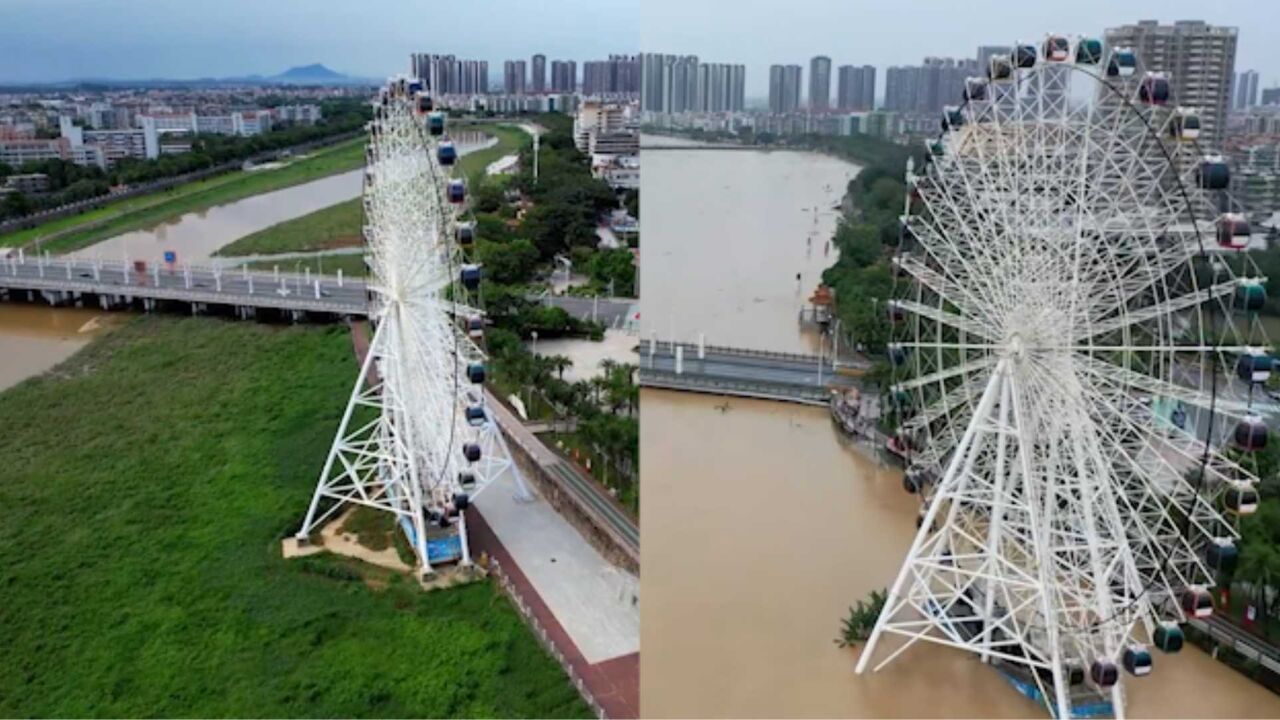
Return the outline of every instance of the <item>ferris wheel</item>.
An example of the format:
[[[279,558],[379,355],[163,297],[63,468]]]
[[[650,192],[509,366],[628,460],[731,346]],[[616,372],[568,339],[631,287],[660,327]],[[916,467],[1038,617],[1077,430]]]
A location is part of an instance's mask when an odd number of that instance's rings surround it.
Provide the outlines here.
[[[1153,670],[1153,648],[1175,652],[1184,642],[1180,623],[1212,614],[1214,580],[1237,561],[1235,520],[1257,508],[1256,479],[1249,453],[1265,446],[1270,401],[1259,388],[1273,365],[1257,313],[1266,300],[1265,283],[1247,253],[1251,229],[1228,192],[1230,171],[1224,159],[1208,152],[1210,122],[1194,108],[1177,107],[1168,76],[1144,71],[1136,53],[1091,39],[1050,35],[1040,46],[1023,44],[991,60],[985,76],[967,79],[961,104],[944,110],[939,139],[928,144],[924,169],[907,166],[909,192],[894,267],[898,290],[887,311],[897,330],[888,350],[895,377],[890,396],[900,426],[890,445],[907,459],[906,489],[923,497],[919,529],[856,668],[863,673],[886,634],[902,642],[876,665],[877,669],[920,640],[966,649],[1017,674],[1059,718],[1099,699],[1123,715],[1121,668],[1138,677]]]
[[[474,223],[460,221],[466,213],[464,180],[449,175],[460,154],[445,133],[445,115],[434,110],[430,95],[415,80],[395,79],[380,93],[369,128],[364,190],[366,258],[369,271],[369,313],[374,333],[297,539],[301,542],[342,507],[355,504],[393,513],[415,552],[424,578],[431,575],[434,564],[453,561],[471,565],[465,516],[476,495],[505,473],[512,473],[518,496],[529,497],[483,391],[487,372],[481,347],[485,323],[479,306],[481,267],[466,260],[476,235]]]

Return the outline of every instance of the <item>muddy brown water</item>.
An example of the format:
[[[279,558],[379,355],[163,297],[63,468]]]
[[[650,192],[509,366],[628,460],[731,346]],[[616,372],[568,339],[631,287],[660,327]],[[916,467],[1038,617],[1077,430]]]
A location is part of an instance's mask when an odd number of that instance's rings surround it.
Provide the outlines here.
[[[57,308],[39,305],[0,302],[0,391],[51,368],[69,357],[99,334],[116,325],[127,320],[128,315],[112,315],[97,310]]]
[[[642,522],[641,713],[648,717],[1048,717],[972,655],[933,645],[915,646],[876,674],[855,675],[856,652],[833,643],[850,605],[892,582],[915,531],[916,499],[902,491],[900,470],[841,438],[824,409],[766,401],[726,398],[647,389],[642,392],[641,454],[643,467]],[[773,350],[803,350],[807,341],[795,326],[795,292],[777,270],[801,265],[816,274],[818,262],[806,258],[801,221],[780,225],[784,209],[832,201],[828,185],[849,167],[835,161],[778,153],[657,151],[645,155],[644,191],[645,263],[642,267],[642,319],[666,338],[668,323],[680,334],[707,325],[734,344]],[[1152,676],[1125,679],[1130,717],[1280,717],[1280,698],[1192,646],[1177,655],[1158,654]],[[712,211],[735,216],[722,222],[734,232],[718,234]]]

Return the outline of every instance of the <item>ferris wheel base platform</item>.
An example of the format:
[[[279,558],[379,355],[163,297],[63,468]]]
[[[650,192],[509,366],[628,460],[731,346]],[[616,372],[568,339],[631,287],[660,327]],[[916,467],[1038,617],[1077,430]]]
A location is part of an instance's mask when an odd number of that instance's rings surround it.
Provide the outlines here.
[[[1000,676],[1008,682],[1020,693],[1037,704],[1047,709],[1051,717],[1056,717],[1056,707],[1050,700],[1043,695],[1033,680],[1022,676],[1025,674],[1001,665],[994,666]],[[1071,718],[1109,718],[1115,716],[1114,709],[1110,700],[1094,696],[1078,704],[1073,702],[1071,708]]]
[[[432,565],[458,561],[462,556],[462,544],[458,525],[451,525],[445,529],[434,526],[428,528],[426,534],[427,561]],[[402,518],[399,523],[411,548],[417,546],[416,534],[411,522],[406,518]]]

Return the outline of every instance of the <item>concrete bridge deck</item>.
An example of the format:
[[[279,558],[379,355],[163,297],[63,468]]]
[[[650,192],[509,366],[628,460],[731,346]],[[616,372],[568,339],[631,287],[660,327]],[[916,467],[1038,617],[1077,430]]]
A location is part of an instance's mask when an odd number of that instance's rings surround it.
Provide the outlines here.
[[[155,301],[173,301],[189,303],[196,312],[203,306],[218,305],[246,309],[266,308],[300,312],[327,313],[343,316],[361,316],[367,314],[366,286],[362,280],[335,276],[304,275],[197,266],[136,265],[128,261],[107,262],[30,256],[17,252],[0,261],[0,290],[37,292],[52,303],[75,300],[92,294],[104,308],[141,301],[148,310]]]
[[[858,386],[859,374],[870,367],[870,363],[860,358],[844,358],[833,368],[831,357],[705,345],[648,341],[640,345],[640,382],[642,386],[798,402],[808,404],[827,404],[832,389],[839,390]]]

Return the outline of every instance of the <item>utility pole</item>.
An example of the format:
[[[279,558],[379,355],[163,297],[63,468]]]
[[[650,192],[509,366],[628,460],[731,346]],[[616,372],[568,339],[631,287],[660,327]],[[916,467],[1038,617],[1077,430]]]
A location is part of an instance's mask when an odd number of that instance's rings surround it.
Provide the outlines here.
[[[536,185],[538,179],[539,159],[540,133],[535,129],[533,133],[533,152],[534,156],[533,165],[533,176],[534,182]]]

